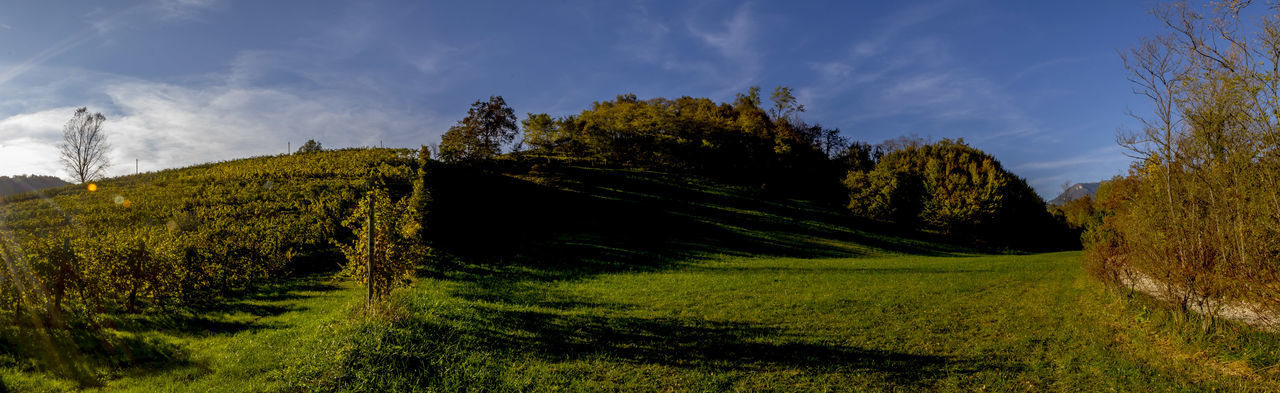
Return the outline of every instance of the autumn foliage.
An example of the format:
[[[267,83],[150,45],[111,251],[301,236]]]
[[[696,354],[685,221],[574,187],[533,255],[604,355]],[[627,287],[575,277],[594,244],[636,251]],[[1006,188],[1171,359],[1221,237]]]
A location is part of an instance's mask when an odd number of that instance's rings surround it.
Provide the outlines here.
[[[1161,34],[1148,38],[1128,52],[1125,58],[1136,92],[1151,101],[1153,112],[1136,116],[1143,121],[1144,129],[1121,135],[1123,142],[1137,158],[1127,176],[1106,183],[1097,200],[1101,223],[1089,229],[1086,259],[1090,272],[1109,281],[1124,285],[1143,277],[1161,284],[1165,297],[1184,310],[1208,307],[1207,319],[1212,322],[1215,308],[1227,304],[1247,305],[1262,310],[1280,311],[1280,214],[1280,155],[1276,151],[1280,138],[1280,18],[1273,13],[1259,19],[1242,16],[1249,12],[1248,2],[1223,1],[1201,9],[1179,2],[1158,7],[1154,13],[1167,27]]]
[[[28,194],[0,205],[0,255],[5,263],[0,271],[0,302],[12,311],[44,313],[134,311],[205,302],[253,288],[290,272],[328,269],[334,262],[324,254],[334,243],[353,244],[352,233],[343,227],[354,210],[358,216],[364,195],[371,190],[370,174],[378,173],[377,196],[408,199],[419,166],[410,150],[362,149],[255,158],[111,179],[97,184],[94,192],[81,187],[56,189],[48,195]],[[403,214],[387,214],[388,223],[398,228],[411,227],[398,221]],[[412,220],[423,215],[415,213],[402,219]]]
[[[995,158],[958,140],[944,139],[938,142],[910,144],[884,154],[869,170],[850,170],[844,181],[850,192],[849,209],[858,215],[938,232],[951,238],[988,246],[1018,248],[1068,248],[1076,244],[1073,232],[1048,212],[1042,199],[1019,177],[1005,170]]]

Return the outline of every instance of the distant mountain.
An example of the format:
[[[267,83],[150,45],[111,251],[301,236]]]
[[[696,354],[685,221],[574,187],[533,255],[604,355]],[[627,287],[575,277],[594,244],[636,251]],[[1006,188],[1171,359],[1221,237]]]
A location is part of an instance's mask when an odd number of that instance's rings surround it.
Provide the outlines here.
[[[1073,200],[1087,196],[1094,197],[1101,182],[1094,182],[1092,183],[1077,183],[1069,187],[1056,197],[1049,202],[1050,205],[1060,206]]]
[[[4,176],[0,176],[0,197],[49,188],[63,186],[71,184],[56,177],[49,176],[29,175],[23,176],[21,175],[12,177]]]

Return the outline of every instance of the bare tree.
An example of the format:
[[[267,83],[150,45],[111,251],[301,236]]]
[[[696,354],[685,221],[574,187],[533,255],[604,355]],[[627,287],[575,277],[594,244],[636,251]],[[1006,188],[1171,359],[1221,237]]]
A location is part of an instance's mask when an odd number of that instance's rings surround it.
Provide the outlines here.
[[[76,110],[75,114],[64,126],[63,142],[59,146],[61,160],[73,179],[79,183],[84,183],[101,178],[110,164],[107,156],[111,146],[106,141],[103,125],[106,119],[101,113],[90,114],[85,106]]]

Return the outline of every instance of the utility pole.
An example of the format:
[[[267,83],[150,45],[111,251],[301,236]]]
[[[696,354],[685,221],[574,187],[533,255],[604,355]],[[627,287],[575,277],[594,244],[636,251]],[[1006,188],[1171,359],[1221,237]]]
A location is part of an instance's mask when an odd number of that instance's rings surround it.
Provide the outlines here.
[[[135,158],[135,175],[139,174],[139,160]]]

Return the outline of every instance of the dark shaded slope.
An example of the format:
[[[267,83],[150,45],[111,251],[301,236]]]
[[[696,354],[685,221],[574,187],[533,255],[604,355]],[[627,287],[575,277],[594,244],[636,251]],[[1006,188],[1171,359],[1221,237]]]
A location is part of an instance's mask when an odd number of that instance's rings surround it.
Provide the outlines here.
[[[892,235],[889,227],[854,220],[835,210],[803,201],[774,201],[758,198],[746,189],[672,175],[644,171],[567,168],[548,174],[512,176],[492,174],[470,169],[446,168],[436,171],[434,223],[436,246],[472,262],[502,265],[519,265],[534,268],[549,279],[614,271],[654,269],[688,260],[719,255],[802,257],[845,257],[889,253],[902,253],[936,255],[954,252],[954,248]]]

